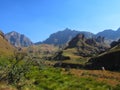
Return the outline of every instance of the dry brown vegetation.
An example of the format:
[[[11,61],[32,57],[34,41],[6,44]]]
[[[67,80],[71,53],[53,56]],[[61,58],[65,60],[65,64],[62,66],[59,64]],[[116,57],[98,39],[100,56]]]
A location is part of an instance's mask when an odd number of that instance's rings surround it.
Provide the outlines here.
[[[14,52],[15,48],[9,43],[8,42],[4,37],[0,35],[0,55],[4,56],[2,55],[6,56],[10,56],[14,54]]]
[[[115,86],[119,84],[120,84],[120,73],[119,72],[115,72],[103,70],[86,70],[74,69],[70,69],[70,73],[78,77],[86,77],[84,78],[89,77],[90,77],[95,79],[100,82],[104,82],[110,85]]]
[[[0,90],[18,90],[12,86],[5,84],[7,83],[1,82],[0,83]]]
[[[58,49],[58,48],[52,45],[44,44],[40,44],[42,45],[34,45],[29,47],[23,48],[24,51],[28,53],[28,54],[33,56],[36,57],[42,58],[43,57],[48,57],[54,54]]]

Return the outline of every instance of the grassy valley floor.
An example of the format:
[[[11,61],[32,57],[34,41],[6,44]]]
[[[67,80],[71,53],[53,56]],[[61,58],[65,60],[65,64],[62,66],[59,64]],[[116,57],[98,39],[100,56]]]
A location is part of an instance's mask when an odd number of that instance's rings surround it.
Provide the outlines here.
[[[40,68],[37,66],[32,66],[29,68],[31,68],[29,72],[27,73],[26,73],[25,77],[23,76],[19,84],[24,85],[20,88],[22,89],[18,89],[16,85],[15,87],[16,84],[6,84],[1,82],[0,85],[0,90],[119,90],[120,88],[120,73],[118,72],[103,71],[99,70],[89,70],[71,69],[65,69],[59,68],[47,67],[47,66]]]

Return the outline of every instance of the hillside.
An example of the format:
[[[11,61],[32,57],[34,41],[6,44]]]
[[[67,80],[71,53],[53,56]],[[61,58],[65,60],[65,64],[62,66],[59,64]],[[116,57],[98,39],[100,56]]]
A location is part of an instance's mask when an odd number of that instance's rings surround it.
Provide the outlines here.
[[[3,56],[10,56],[14,54],[14,51],[15,49],[6,39],[3,32],[0,31],[0,57]]]
[[[91,69],[102,69],[103,66],[106,70],[118,70],[116,71],[120,70],[120,60],[119,62],[120,58],[120,43],[118,40],[119,43],[108,51],[99,55],[99,56],[94,57],[90,59],[86,65],[86,68]]]
[[[92,37],[94,35],[92,33],[83,31],[77,31],[66,28],[65,30],[56,32],[56,33],[51,34],[49,38],[44,41],[43,42],[43,43],[48,44],[61,45],[66,44],[68,42],[74,37],[78,34],[81,33],[83,34],[88,38]]]
[[[75,37],[69,42],[67,47],[63,50],[56,54],[53,59],[55,60],[62,61],[62,63],[68,63],[81,64],[85,63],[90,57],[97,55],[102,52],[106,51],[109,47],[104,41],[104,38],[103,37],[91,38],[87,39],[83,34],[79,34]]]
[[[107,50],[110,47],[104,42],[104,38],[103,37],[91,38],[87,39],[83,34],[79,34],[75,37],[69,42],[67,47],[54,55],[53,60],[54,60],[58,61],[53,65],[56,67],[61,67],[65,68],[69,66],[69,67],[74,68],[83,68],[84,65],[87,61],[88,63],[89,58],[97,55]]]
[[[46,59],[53,55],[58,49],[58,47],[53,46],[55,45],[42,44],[40,45],[33,45],[28,47],[24,47],[23,49],[26,53],[27,51],[27,54],[35,58],[39,58],[44,59],[42,58]]]
[[[32,45],[33,45],[32,41],[27,37],[24,35],[14,31],[11,32],[6,34],[5,35],[6,39],[13,45],[17,47],[26,47]]]

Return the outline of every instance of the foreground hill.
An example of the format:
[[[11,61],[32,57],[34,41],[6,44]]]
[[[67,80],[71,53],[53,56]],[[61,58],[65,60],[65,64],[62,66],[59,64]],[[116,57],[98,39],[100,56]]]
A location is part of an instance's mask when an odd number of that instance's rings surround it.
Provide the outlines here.
[[[3,56],[12,56],[14,53],[15,48],[7,41],[5,37],[3,32],[0,31],[0,57]]]
[[[24,35],[14,31],[11,32],[6,34],[5,33],[6,40],[7,38],[9,42],[13,45],[17,47],[26,47],[32,45],[33,45],[32,41],[27,37]]]
[[[81,33],[85,35],[85,37],[90,38],[94,35],[93,34],[89,32],[81,31],[77,31],[66,28],[65,30],[56,32],[56,33],[51,34],[49,38],[44,41],[43,42],[43,43],[48,44],[61,45],[66,44],[68,42],[74,37],[78,34]]]
[[[108,51],[104,53],[99,55],[99,56],[92,58],[89,60],[86,66],[88,69],[102,69],[103,66],[106,70],[120,70],[120,43],[118,40],[119,43]]]

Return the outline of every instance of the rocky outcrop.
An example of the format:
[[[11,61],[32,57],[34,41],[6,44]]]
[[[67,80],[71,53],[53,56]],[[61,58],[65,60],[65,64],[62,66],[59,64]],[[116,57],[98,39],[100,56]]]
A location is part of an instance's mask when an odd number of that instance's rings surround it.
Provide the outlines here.
[[[79,34],[75,37],[69,42],[67,47],[66,48],[66,49],[71,48],[77,48],[78,52],[78,54],[81,56],[85,56],[83,57],[88,56],[90,56],[94,54],[99,53],[106,51],[109,47],[108,46],[104,41],[104,37],[98,36],[100,37],[92,38],[88,38],[90,39],[84,38],[86,37],[82,34]]]
[[[65,47],[65,49],[55,55],[54,59],[57,60],[66,60],[75,59],[79,59],[81,57],[85,58],[86,57],[91,57],[99,54],[100,53],[104,52],[105,51],[109,48],[105,42],[104,43],[104,39],[103,37],[89,38],[89,39],[84,36],[86,35],[82,34],[79,34],[75,37],[69,42],[67,47]],[[72,57],[76,56],[75,57],[75,58]]]

